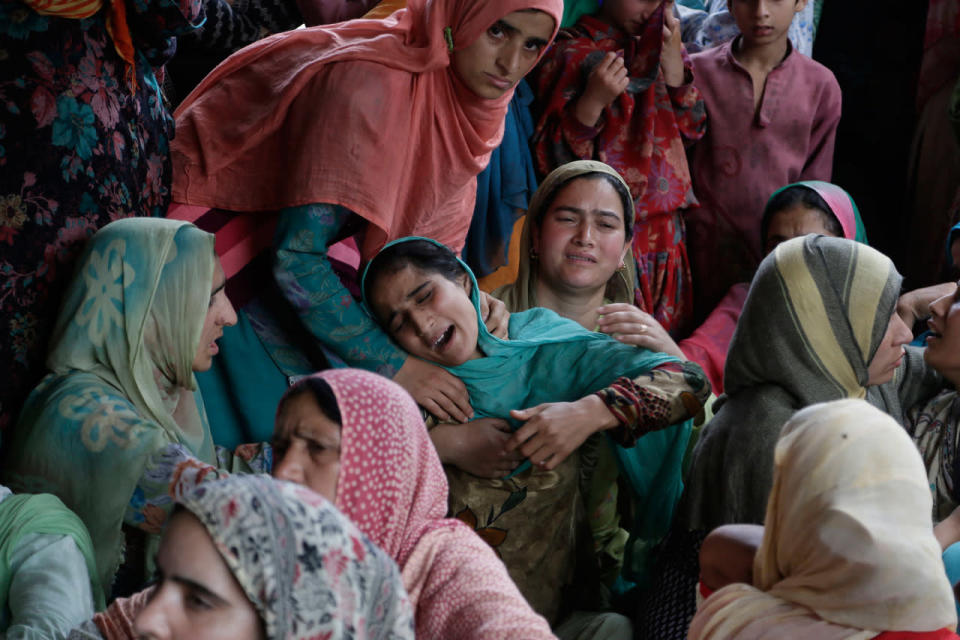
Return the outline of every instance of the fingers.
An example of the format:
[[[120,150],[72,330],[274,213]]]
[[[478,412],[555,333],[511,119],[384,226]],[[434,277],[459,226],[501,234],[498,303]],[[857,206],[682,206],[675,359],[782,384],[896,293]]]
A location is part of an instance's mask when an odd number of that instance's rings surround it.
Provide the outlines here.
[[[505,420],[495,419],[491,424],[494,428],[507,434],[512,434],[513,431],[509,424]]]
[[[601,331],[609,335],[617,334],[622,335],[636,334],[641,335],[652,335],[651,326],[644,323],[625,321],[620,322],[606,323],[600,326]]]
[[[602,60],[596,65],[594,72],[608,76],[622,69],[625,71],[624,59],[614,52],[608,52]]]
[[[613,337],[618,341],[625,344],[642,347],[654,351],[661,351],[662,344],[656,339],[649,335],[633,333],[634,334],[619,334]]]
[[[628,303],[611,303],[609,304],[604,304],[597,308],[597,312],[603,315],[625,311],[636,311],[640,313],[645,313],[633,305]]]
[[[466,389],[458,379],[451,376],[457,384],[447,380],[438,380],[436,385],[431,389],[429,394],[417,399],[420,404],[439,419],[445,421],[467,422],[474,415],[469,403],[469,396]]]
[[[481,292],[481,295],[479,296],[481,316],[485,324],[487,322],[490,316],[490,299],[486,293],[487,292]]]
[[[635,308],[629,310],[619,311],[603,314],[598,320],[598,326],[604,327],[616,324],[625,323],[643,324],[648,327],[652,327],[656,322],[653,318]]]
[[[664,15],[665,21],[673,31],[679,23],[679,20],[674,10],[675,0],[666,0],[664,4]]]
[[[519,410],[515,409],[510,411],[510,416],[515,419],[521,421],[528,421],[534,416],[544,411],[548,407],[550,403],[544,403],[530,408]]]
[[[434,388],[441,394],[440,398],[433,398],[445,407],[448,413],[460,422],[465,422],[472,418],[474,414],[469,399],[469,393],[461,380],[449,372],[443,371],[443,378]]]

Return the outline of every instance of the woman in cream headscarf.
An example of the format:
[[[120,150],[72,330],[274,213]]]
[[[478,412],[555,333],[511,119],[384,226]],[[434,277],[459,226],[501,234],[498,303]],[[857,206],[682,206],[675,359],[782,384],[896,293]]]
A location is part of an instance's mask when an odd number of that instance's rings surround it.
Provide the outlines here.
[[[730,584],[710,595],[700,607],[689,629],[690,640],[762,640],[768,638],[817,638],[823,640],[893,638],[884,631],[914,632],[918,638],[957,638],[952,631],[957,621],[952,595],[930,519],[931,499],[922,460],[903,429],[889,416],[861,400],[841,400],[809,407],[797,413],[784,427],[775,450],[773,486],[767,506],[763,539],[753,563],[753,584]]]

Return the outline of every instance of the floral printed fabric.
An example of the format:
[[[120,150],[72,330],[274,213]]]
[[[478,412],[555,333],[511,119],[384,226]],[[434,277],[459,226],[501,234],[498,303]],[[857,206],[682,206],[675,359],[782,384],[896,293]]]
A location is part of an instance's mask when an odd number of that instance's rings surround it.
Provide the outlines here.
[[[216,482],[203,484],[177,500],[204,525],[226,563],[263,620],[267,638],[271,640],[405,640],[414,638],[412,609],[395,563],[324,498],[304,487],[261,476],[238,475]]]
[[[0,342],[1,379],[6,383],[0,386],[0,435],[5,435],[28,392],[42,375],[44,349],[73,263],[84,241],[107,222],[124,216],[162,216],[169,203],[170,172],[168,150],[173,124],[163,105],[153,68],[173,52],[173,37],[202,22],[202,0],[129,0],[126,11],[137,49],[135,91],[125,78],[129,68],[117,53],[106,27],[107,8],[84,20],[39,15],[17,0],[0,2],[0,282],[0,330],[10,338]]]
[[[960,396],[955,389],[950,388],[944,390],[929,400],[910,409],[907,414],[906,424],[907,432],[912,438],[923,458],[933,499],[933,518],[936,523],[947,517],[960,503],[957,480],[960,476],[960,467],[958,457],[958,428],[960,428]]]
[[[687,83],[677,88],[667,86],[660,68],[663,10],[658,8],[640,35],[633,37],[590,16],[583,16],[573,28],[562,31],[554,47],[545,56],[537,88],[543,114],[534,133],[535,161],[543,174],[576,159],[604,161],[618,171],[628,184],[637,207],[632,245],[638,268],[635,301],[639,307],[655,316],[664,327],[673,332],[685,324],[691,312],[692,296],[690,269],[686,254],[684,224],[677,210],[696,204],[683,145],[703,137],[706,127],[706,110],[698,89],[694,87],[691,63],[684,53]],[[605,109],[599,122],[591,128],[578,121],[573,107],[583,91],[590,73],[609,51],[623,55],[632,81],[626,91]]]

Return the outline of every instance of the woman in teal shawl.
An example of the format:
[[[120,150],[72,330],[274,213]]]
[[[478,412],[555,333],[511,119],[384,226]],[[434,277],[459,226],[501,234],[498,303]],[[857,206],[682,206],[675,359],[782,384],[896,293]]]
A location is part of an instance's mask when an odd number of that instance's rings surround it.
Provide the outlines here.
[[[91,533],[96,560],[96,577],[108,594],[121,562],[129,569],[130,587],[138,588],[148,558],[171,505],[167,495],[152,503],[138,486],[150,456],[171,443],[180,443],[203,462],[217,462],[202,401],[192,373],[209,367],[223,326],[234,324],[237,318],[223,290],[224,276],[214,252],[214,236],[184,222],[133,217],[108,224],[90,240],[59,314],[47,361],[49,373],[28,398],[12,440],[5,476],[15,491],[54,494],[79,516]]]
[[[576,498],[576,456],[570,456],[590,433],[605,429],[633,493],[635,520],[632,525],[625,576],[638,582],[645,577],[648,552],[669,528],[674,507],[682,489],[681,462],[691,433],[690,418],[700,411],[710,389],[699,369],[678,363],[674,358],[619,343],[608,336],[591,332],[547,309],[537,308],[510,316],[508,340],[495,337],[480,322],[478,286],[472,272],[444,246],[423,238],[406,238],[387,245],[368,265],[363,280],[364,301],[391,337],[410,353],[442,365],[466,384],[477,417],[507,420],[509,433],[485,450],[506,460],[505,469],[513,468],[512,450],[528,458],[505,479],[473,480],[494,485],[513,479],[521,479],[497,516],[482,522],[487,510],[453,510],[495,545],[521,589],[541,614],[546,606],[530,595],[530,584],[564,580],[567,576],[531,572],[518,578],[513,561],[531,550],[517,549],[515,559],[505,548],[511,537],[495,535],[493,524],[503,512],[519,507],[523,513],[532,491],[526,483],[548,493],[546,501],[562,501],[560,487],[566,487],[572,472],[574,488],[565,507],[572,512]],[[538,540],[553,535],[553,529],[525,512],[527,528],[536,522]],[[451,502],[456,506],[458,487],[467,487],[468,479],[451,477]],[[477,422],[462,426],[450,424],[450,429],[478,431]],[[550,483],[536,483],[539,476],[552,478]]]
[[[48,494],[32,495],[26,494],[12,495],[6,487],[0,486],[0,635],[9,638],[60,637],[104,607],[104,595],[97,576],[90,536],[82,522],[54,496]]]

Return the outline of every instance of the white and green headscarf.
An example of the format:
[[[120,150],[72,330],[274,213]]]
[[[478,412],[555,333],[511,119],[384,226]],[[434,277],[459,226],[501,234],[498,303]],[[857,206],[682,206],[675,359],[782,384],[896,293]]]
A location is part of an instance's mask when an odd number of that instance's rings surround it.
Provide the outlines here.
[[[192,369],[209,304],[215,263],[214,236],[181,221],[132,217],[108,224],[90,240],[68,291],[54,331],[47,362],[51,372],[29,396],[13,435],[5,476],[17,491],[54,493],[84,521],[92,536],[100,582],[108,590],[121,559],[123,535],[120,529],[148,455],[169,443],[181,443],[203,461],[215,462],[212,440]],[[156,514],[159,526],[165,514]]]

